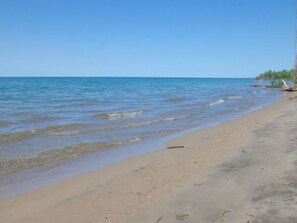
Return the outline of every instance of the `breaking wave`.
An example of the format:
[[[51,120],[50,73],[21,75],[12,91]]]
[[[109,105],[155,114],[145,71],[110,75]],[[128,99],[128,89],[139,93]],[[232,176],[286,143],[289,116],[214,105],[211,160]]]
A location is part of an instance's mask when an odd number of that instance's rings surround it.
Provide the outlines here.
[[[212,106],[220,104],[225,102],[224,101],[223,99],[219,99],[219,100],[212,102],[207,105]]]
[[[142,111],[137,111],[135,112],[129,112],[113,113],[104,113],[96,115],[97,118],[106,119],[113,119],[129,117],[133,117],[141,115],[144,112]]]
[[[226,98],[231,99],[238,99],[243,97],[241,96],[229,96]]]

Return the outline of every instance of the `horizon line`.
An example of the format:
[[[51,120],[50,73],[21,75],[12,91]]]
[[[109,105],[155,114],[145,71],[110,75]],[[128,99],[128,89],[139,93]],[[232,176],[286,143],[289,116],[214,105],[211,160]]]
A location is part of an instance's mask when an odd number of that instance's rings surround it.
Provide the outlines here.
[[[224,79],[240,78],[244,79],[251,78],[256,78],[254,77],[223,77],[225,76],[219,77],[206,77],[204,76],[200,77],[182,76],[0,76],[0,78],[39,78],[190,78],[194,79],[197,78],[226,78]]]

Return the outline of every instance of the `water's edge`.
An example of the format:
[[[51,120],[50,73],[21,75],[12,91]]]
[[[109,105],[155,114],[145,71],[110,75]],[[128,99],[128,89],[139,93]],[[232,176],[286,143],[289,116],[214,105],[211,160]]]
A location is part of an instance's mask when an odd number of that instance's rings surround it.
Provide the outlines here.
[[[278,98],[257,106],[245,111],[229,116],[224,116],[222,120],[214,120],[204,124],[204,125],[185,129],[169,134],[169,135],[150,138],[132,144],[115,146],[101,151],[90,152],[74,158],[44,165],[40,167],[33,168],[22,172],[5,176],[0,178],[0,200],[9,199],[33,190],[53,183],[65,179],[76,176],[121,162],[129,158],[164,149],[166,142],[196,131],[221,124],[225,122],[239,118],[246,114],[262,108],[276,102],[282,98],[284,94],[280,94]]]

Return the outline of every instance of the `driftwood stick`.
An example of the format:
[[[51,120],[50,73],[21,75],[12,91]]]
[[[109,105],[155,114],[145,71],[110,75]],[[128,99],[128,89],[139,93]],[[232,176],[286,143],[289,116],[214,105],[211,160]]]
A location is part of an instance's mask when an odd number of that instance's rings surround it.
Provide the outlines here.
[[[167,149],[173,149],[180,148],[184,148],[184,146],[168,146]]]
[[[162,216],[159,218],[158,219],[155,223],[158,223],[162,220],[163,216]]]
[[[288,86],[284,80],[282,79],[281,79],[283,83],[283,85],[282,90],[285,91],[297,91],[297,88],[294,86]]]
[[[286,82],[282,79],[280,80],[282,81],[284,86],[287,88],[289,88],[289,87]]]

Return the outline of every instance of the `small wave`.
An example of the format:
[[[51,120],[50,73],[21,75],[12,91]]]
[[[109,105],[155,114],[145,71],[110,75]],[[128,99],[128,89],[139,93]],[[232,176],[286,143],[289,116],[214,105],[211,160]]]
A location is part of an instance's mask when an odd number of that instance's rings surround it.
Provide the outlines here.
[[[182,116],[178,116],[168,117],[160,119],[160,121],[165,121],[169,122],[178,120],[183,119],[189,116],[190,115],[180,115]]]
[[[129,117],[133,117],[141,115],[144,112],[142,111],[137,111],[135,112],[129,112],[113,113],[104,113],[96,115],[97,118],[104,119],[113,119]]]
[[[170,122],[186,118],[190,115],[182,115],[180,116],[165,117],[163,118],[157,119],[150,121],[146,121],[138,123],[132,124],[130,124],[126,126],[120,127],[123,128],[129,128],[142,127],[155,124],[163,122]]]
[[[223,99],[219,99],[219,100],[212,102],[207,105],[212,106],[220,104],[225,102],[224,101]]]
[[[14,113],[13,115],[19,117],[23,117],[31,115],[27,112],[16,112],[18,113]]]
[[[226,98],[231,99],[238,99],[243,97],[241,96],[229,96]]]
[[[44,132],[57,131],[61,130],[70,129],[81,127],[85,125],[86,124],[80,123],[73,123],[69,124],[61,125],[49,126],[45,128],[39,129],[36,131]]]
[[[82,123],[71,123],[71,124],[51,126],[39,129],[27,131],[12,133],[10,134],[0,135],[0,143],[3,142],[16,141],[27,137],[31,137],[35,135],[42,134],[49,134],[56,135],[54,134],[58,132],[67,129],[72,129],[84,126],[84,124]]]
[[[24,138],[32,136],[36,134],[36,131],[32,130],[34,131],[28,131],[20,132],[9,134],[0,135],[0,143],[6,142],[19,140]]]
[[[58,136],[67,135],[76,135],[80,133],[80,131],[76,130],[74,131],[51,131],[47,133],[50,135]]]
[[[141,140],[141,138],[138,137],[130,139],[108,143],[91,143],[77,144],[69,146],[64,147],[60,149],[52,150],[44,152],[34,155],[22,157],[10,160],[6,160],[0,161],[0,176],[2,176],[14,173],[20,172],[24,170],[29,169],[47,164],[54,162],[60,161],[76,157],[82,154],[89,152],[93,152],[104,149],[123,145],[130,144],[137,142]]]
[[[166,101],[174,103],[183,101],[186,99],[179,97],[173,97],[175,98],[171,98]]]
[[[35,117],[27,120],[24,122],[29,123],[37,123],[44,122],[48,121],[55,120],[55,118],[51,116],[38,116],[40,117]]]
[[[158,123],[158,120],[155,120],[151,121],[146,121],[138,123],[131,124],[124,126],[121,127],[120,125],[119,128],[134,128],[148,126],[153,124]]]
[[[2,128],[7,127],[11,124],[10,123],[6,121],[1,121],[0,119],[0,128],[4,127]]]
[[[125,125],[116,125],[108,127],[102,127],[86,130],[84,130],[80,131],[79,134],[89,134],[94,133],[100,131],[110,131],[120,129],[126,129],[143,127],[148,126],[159,123],[164,122],[170,122],[185,118],[191,116],[189,115],[185,115],[181,116],[177,116],[167,117],[151,120],[134,123],[132,123]],[[75,132],[69,132],[65,133],[66,136],[66,134],[78,134],[79,133],[77,132],[73,131]],[[64,133],[56,133],[56,135],[60,135],[64,134]]]

